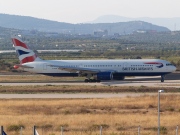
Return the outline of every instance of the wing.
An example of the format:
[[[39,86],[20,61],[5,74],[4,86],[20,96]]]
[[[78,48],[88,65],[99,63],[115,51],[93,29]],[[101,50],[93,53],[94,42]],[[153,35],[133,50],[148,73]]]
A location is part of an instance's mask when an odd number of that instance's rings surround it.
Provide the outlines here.
[[[64,70],[69,72],[73,72],[88,73],[93,73],[93,74],[101,72],[117,72],[114,70],[101,70],[93,68],[94,69],[90,68],[79,67],[75,67],[71,66],[73,67],[68,66],[64,66],[54,65],[50,65],[48,66],[59,68],[57,69]]]

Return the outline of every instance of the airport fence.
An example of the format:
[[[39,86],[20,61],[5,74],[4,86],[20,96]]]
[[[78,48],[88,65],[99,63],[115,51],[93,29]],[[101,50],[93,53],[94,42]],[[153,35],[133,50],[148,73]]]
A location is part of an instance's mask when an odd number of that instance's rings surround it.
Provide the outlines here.
[[[109,127],[99,126],[99,127],[97,126],[93,128],[89,129],[79,128],[71,128],[66,126],[62,126],[58,128],[58,129],[52,126],[48,126],[44,127],[40,126],[35,126],[27,128],[23,127],[11,129],[11,130],[7,128],[3,128],[3,126],[1,126],[1,135],[153,135],[157,134],[157,128],[144,128],[139,126],[135,127],[130,128],[132,129],[127,129],[123,128],[121,129],[117,129],[115,132],[107,128]],[[160,129],[160,134],[163,135],[179,135],[177,134],[179,133],[178,126],[174,127],[170,127],[168,128],[162,127]]]

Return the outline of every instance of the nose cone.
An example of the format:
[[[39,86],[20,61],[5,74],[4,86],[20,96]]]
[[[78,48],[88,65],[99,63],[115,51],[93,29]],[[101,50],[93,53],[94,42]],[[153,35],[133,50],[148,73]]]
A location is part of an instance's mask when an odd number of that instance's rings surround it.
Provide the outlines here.
[[[177,68],[174,66],[172,68],[172,72],[176,71]]]

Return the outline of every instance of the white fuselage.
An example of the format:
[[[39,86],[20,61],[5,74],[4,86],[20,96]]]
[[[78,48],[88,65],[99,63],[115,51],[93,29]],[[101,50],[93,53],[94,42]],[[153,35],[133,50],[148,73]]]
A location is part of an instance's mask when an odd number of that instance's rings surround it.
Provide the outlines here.
[[[57,68],[59,67],[57,66],[62,66],[74,68],[76,69],[81,68],[89,70],[90,69],[91,70],[96,69],[94,70],[99,70],[99,72],[115,72],[120,73],[124,76],[130,76],[134,75],[135,76],[162,75],[170,73],[176,70],[176,69],[177,68],[167,61],[163,60],[155,59],[147,59],[139,60],[133,59],[135,60],[131,60],[125,59],[127,60],[42,60],[26,63],[22,65],[24,65],[29,66],[34,68],[24,68],[25,72],[26,71],[37,73],[50,75],[57,76],[71,76],[71,74],[78,73],[77,71],[69,71]],[[52,65],[57,65],[55,66],[50,66]]]
[[[31,72],[48,75],[51,76],[84,76],[86,77],[85,82],[98,82],[102,80],[123,80],[125,76],[156,76],[161,75],[161,82],[164,82],[164,75],[172,72],[176,70],[176,67],[167,61],[163,60],[155,59],[150,59],[136,60],[138,59],[130,60],[42,60],[28,47],[26,43],[22,41],[20,37],[16,36],[12,36],[12,41],[13,43],[19,58],[21,64],[14,65],[15,70],[16,69],[21,68],[26,71]]]

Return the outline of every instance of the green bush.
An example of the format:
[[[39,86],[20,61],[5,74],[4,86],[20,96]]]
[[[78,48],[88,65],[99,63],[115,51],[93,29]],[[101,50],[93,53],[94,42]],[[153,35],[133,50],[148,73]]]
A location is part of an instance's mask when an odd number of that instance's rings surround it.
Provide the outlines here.
[[[108,126],[110,125],[105,124],[97,125],[99,124],[94,124],[88,128],[91,130],[99,130],[102,125],[102,129],[104,129],[104,130],[110,127]]]
[[[25,128],[25,126],[21,125],[10,125],[7,127],[7,131],[18,131],[22,128],[20,127]]]

